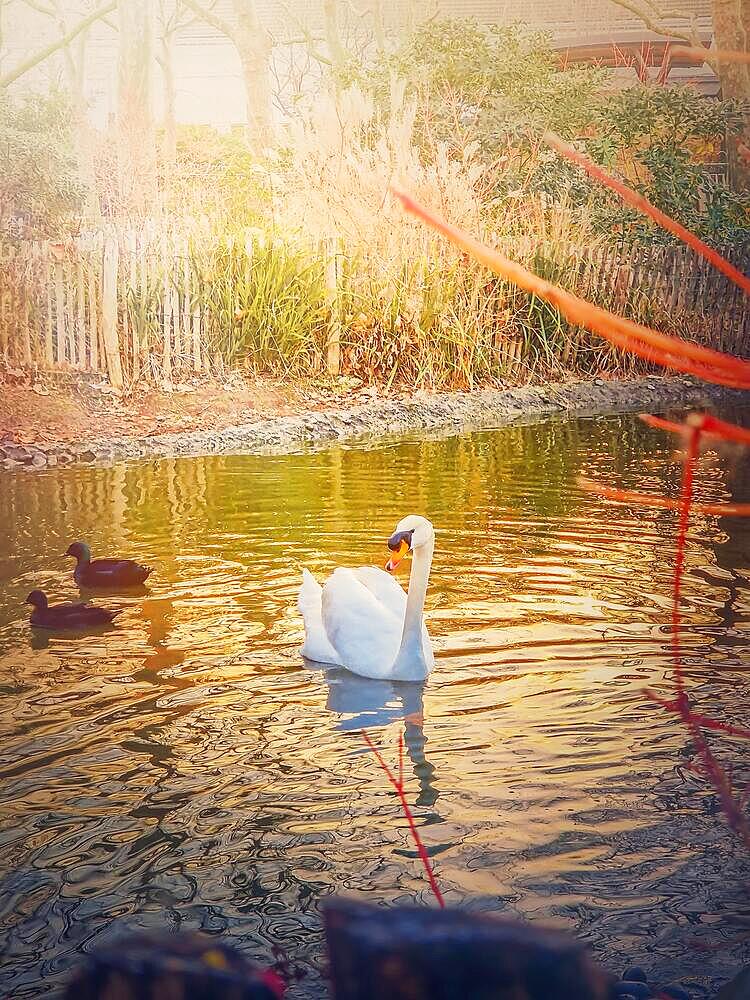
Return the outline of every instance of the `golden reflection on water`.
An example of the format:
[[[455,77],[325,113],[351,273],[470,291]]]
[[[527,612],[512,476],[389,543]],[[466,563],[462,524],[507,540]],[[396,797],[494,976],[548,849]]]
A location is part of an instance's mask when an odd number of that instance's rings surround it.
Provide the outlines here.
[[[430,898],[393,796],[357,732],[366,725],[393,760],[400,726],[406,728],[410,793],[447,900],[542,920],[582,934],[614,968],[636,960],[664,979],[690,974],[708,990],[750,956],[736,937],[747,907],[739,887],[747,868],[702,779],[690,770],[690,744],[675,722],[643,699],[644,684],[668,690],[673,515],[611,506],[574,488],[579,472],[637,489],[675,492],[678,474],[668,442],[630,417],[568,421],[287,456],[168,460],[3,477],[0,483],[2,586],[0,597],[0,934],[14,997],[33,997],[55,987],[80,950],[131,927],[187,926],[224,934],[266,959],[275,942],[314,971],[321,959],[318,900],[333,891],[356,892],[386,902]],[[322,576],[338,564],[383,563],[385,538],[405,512],[422,512],[436,523],[438,543],[427,609],[438,665],[426,687],[378,682],[308,668],[298,656],[303,631],[294,606],[302,565]],[[700,702],[731,719],[747,719],[747,579],[750,533],[743,522],[695,516],[689,537],[683,636],[689,685]],[[97,601],[125,608],[116,630],[89,638],[31,635],[20,602],[36,587],[58,600],[76,597],[65,549],[76,538],[86,539],[97,554],[127,554],[156,567],[142,595],[102,595]],[[698,490],[707,500],[750,500],[748,468],[708,459],[698,475]],[[315,970],[304,988],[310,996],[322,988]],[[695,942],[712,946],[708,963]]]

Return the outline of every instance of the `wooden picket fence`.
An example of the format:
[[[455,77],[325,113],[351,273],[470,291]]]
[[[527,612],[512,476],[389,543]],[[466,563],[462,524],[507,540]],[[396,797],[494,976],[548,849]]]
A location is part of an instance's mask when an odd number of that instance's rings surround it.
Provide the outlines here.
[[[206,371],[212,363],[202,334],[201,313],[194,303],[187,243],[172,236],[156,241],[136,232],[91,234],[65,243],[43,242],[3,247],[0,293],[0,356],[9,365],[47,370],[76,370],[105,373],[115,388],[147,378],[169,382],[176,377]],[[152,313],[148,331],[138,320],[145,305]],[[153,326],[160,330],[159,344],[154,343]]]
[[[606,249],[593,255],[589,264],[583,253],[575,289],[579,294],[624,315],[680,330],[703,344],[743,356],[750,353],[750,313],[746,294],[705,260],[682,246],[636,245],[630,247]],[[750,274],[750,242],[737,245],[720,247],[720,252],[745,274]]]
[[[210,347],[204,293],[192,269],[187,234],[111,230],[82,236],[64,243],[42,242],[0,246],[0,365],[11,368],[102,373],[116,389],[143,381],[166,384],[223,367],[224,359]],[[709,265],[682,247],[637,245],[630,248],[588,249],[566,247],[562,270],[547,276],[583,296],[633,318],[681,329],[699,341],[741,355],[749,355],[750,316],[745,295]],[[328,243],[309,252],[323,255],[333,317],[337,316],[336,297],[341,269],[335,265],[342,252]],[[339,339],[347,334],[332,320],[322,364],[334,375],[340,367]],[[750,270],[750,244],[723,251],[746,273]],[[531,246],[523,256],[544,274],[545,261]]]

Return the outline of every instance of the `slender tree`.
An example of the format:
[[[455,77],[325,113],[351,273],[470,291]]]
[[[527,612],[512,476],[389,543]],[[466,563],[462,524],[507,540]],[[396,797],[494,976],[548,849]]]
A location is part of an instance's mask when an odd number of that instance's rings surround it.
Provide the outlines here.
[[[76,138],[76,152],[80,173],[85,186],[86,194],[85,206],[87,215],[95,220],[100,214],[100,206],[97,192],[93,138],[87,111],[87,105],[84,90],[86,46],[90,24],[77,35],[74,41],[67,41],[62,49],[66,77],[73,109]],[[67,37],[69,33],[69,16],[62,0],[52,0],[50,14],[55,19],[60,37]]]
[[[713,0],[714,33],[717,51],[738,51],[750,55],[750,0]],[[750,109],[750,64],[722,61],[709,53],[707,57],[716,70],[721,84],[723,97],[747,102]],[[739,136],[730,136],[728,146],[730,173],[736,186],[750,191],[750,113],[747,114],[743,133]]]
[[[153,67],[154,55],[153,46],[154,24],[152,4],[147,0],[119,0],[118,9],[119,42],[118,53],[117,121],[119,186],[123,208],[144,213],[154,193],[155,177],[155,135],[152,103]]]
[[[331,65],[335,72],[339,72],[344,69],[350,57],[348,52],[342,41],[339,20],[339,0],[323,0],[323,7],[325,38]]]
[[[184,5],[230,40],[236,49],[241,63],[246,97],[248,136],[251,145],[260,151],[272,138],[270,70],[270,61],[272,50],[272,39],[258,16],[255,0],[231,0],[233,13],[231,20],[219,15],[198,0],[182,0]]]
[[[156,58],[161,70],[163,86],[164,160],[166,167],[172,167],[176,159],[176,91],[174,65],[174,43],[178,31],[195,18],[188,13],[181,0],[159,0],[157,20],[158,46]]]

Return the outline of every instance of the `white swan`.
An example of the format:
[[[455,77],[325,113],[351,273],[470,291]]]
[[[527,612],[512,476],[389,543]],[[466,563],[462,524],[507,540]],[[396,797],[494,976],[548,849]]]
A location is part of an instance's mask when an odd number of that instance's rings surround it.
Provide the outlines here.
[[[433,525],[424,517],[410,515],[401,520],[387,544],[392,554],[386,565],[387,572],[374,567],[337,568],[322,588],[307,570],[303,570],[303,579],[297,605],[305,623],[305,642],[301,652],[308,659],[327,664],[341,665],[353,673],[369,678],[414,681],[426,679],[435,664],[429,637],[422,618],[434,547]],[[390,574],[409,551],[414,552],[407,595]]]

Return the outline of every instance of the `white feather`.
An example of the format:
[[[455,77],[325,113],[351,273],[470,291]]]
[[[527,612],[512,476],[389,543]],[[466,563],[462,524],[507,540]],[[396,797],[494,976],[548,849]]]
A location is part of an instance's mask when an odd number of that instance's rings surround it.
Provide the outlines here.
[[[337,664],[365,678],[417,681],[424,680],[434,666],[434,655],[422,615],[433,550],[434,534],[431,524],[426,519],[410,515],[399,523],[397,531],[410,533],[413,543],[414,558],[408,595],[391,575],[375,567],[337,568],[322,588],[305,569],[297,605],[304,619],[306,636],[302,652],[306,658],[326,664]]]
[[[342,661],[328,639],[322,620],[322,610],[321,606],[322,588],[307,569],[303,569],[303,579],[298,598],[298,609],[303,618],[305,626],[305,641],[301,651],[303,656],[310,660],[326,664],[342,665]]]

